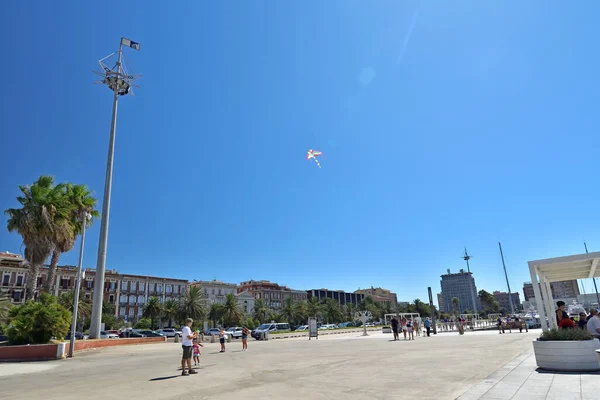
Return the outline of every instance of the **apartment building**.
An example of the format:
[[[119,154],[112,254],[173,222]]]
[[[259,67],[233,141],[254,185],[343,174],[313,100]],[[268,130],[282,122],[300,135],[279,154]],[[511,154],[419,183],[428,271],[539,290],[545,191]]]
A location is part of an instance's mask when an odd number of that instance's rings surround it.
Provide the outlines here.
[[[291,297],[294,302],[307,300],[307,292],[305,291],[291,289],[286,286],[283,286],[276,283],[265,280],[255,281],[257,280],[251,280],[249,281],[242,282],[238,285],[237,292],[239,294],[247,292],[253,296],[255,300],[263,299],[268,306],[275,311],[281,311],[283,307],[283,303],[286,297]]]
[[[27,269],[24,265],[24,258],[20,255],[7,252],[0,253],[0,293],[4,294],[10,298],[13,304],[20,304],[24,301],[25,293],[25,284]]]
[[[516,292],[512,293],[509,299],[509,293],[507,292],[494,291],[492,295],[499,304],[500,309],[503,309],[509,311],[511,310],[510,300],[512,299],[512,301],[515,311],[521,309],[520,293]]]
[[[329,298],[333,299],[343,306],[344,305],[352,303],[352,304],[357,305],[364,299],[366,295],[362,293],[348,293],[344,291],[340,290],[330,290],[324,288],[320,289],[316,289],[308,290],[308,298],[315,297],[321,300]]]
[[[441,292],[444,303],[444,310],[453,310],[455,306],[451,303],[453,298],[458,298],[459,302],[458,308],[460,313],[466,310],[471,310],[480,309],[478,302],[477,291],[474,279],[472,273],[467,272],[462,269],[457,273],[452,273],[448,268],[447,274],[441,275]]]
[[[201,280],[199,281],[194,280],[190,285],[191,286],[200,287],[203,293],[209,304],[224,304],[227,295],[232,294],[237,295],[237,284],[230,283],[226,283],[218,280],[206,281]]]
[[[361,294],[367,297],[372,298],[374,302],[381,303],[388,303],[394,306],[397,299],[397,295],[389,290],[379,287],[377,288],[372,287],[368,289],[359,289],[353,292],[356,294]]]
[[[553,298],[577,298],[580,292],[577,280],[569,280],[567,281],[563,281],[551,282],[550,285]],[[529,301],[535,299],[534,290],[532,282],[525,282],[523,285],[523,289],[524,297],[525,301]]]

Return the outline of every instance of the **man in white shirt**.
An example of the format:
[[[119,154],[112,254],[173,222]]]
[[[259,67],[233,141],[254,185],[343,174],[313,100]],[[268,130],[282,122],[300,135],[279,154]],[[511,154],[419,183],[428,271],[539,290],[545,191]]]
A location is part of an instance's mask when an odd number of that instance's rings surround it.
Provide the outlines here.
[[[192,361],[193,339],[197,336],[196,332],[192,333],[191,328],[193,321],[191,318],[187,318],[186,323],[182,330],[182,346],[183,352],[181,364],[182,368],[182,376],[186,376],[190,374],[197,374],[197,372],[192,369]],[[186,362],[188,367],[188,371],[186,373]]]
[[[588,319],[586,327],[589,333],[596,338],[600,339],[600,316],[597,309],[591,309],[590,312],[590,316]]]

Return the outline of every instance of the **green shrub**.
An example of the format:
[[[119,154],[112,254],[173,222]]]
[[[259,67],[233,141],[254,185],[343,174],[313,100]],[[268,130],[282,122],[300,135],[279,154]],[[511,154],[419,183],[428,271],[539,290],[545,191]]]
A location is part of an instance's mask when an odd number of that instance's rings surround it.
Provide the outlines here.
[[[578,341],[589,340],[593,339],[592,335],[586,330],[581,328],[561,329],[554,328],[543,332],[539,339],[541,341]]]
[[[70,329],[72,313],[57,303],[55,297],[47,294],[41,294],[37,302],[29,301],[23,305],[11,308],[9,319],[10,323],[7,333],[10,344],[16,345],[33,344],[44,344],[49,342],[54,337],[60,340],[64,339]]]
[[[391,326],[382,326],[382,329],[392,329]]]
[[[135,325],[135,329],[150,329],[151,324],[151,320],[148,318],[142,318],[138,320],[138,321]]]

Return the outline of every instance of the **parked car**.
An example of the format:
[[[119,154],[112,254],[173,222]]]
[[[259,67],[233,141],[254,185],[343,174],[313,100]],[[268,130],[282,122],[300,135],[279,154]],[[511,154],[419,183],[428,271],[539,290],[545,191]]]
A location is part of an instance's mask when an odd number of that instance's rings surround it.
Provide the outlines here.
[[[220,332],[220,329],[216,328],[210,328],[206,333],[207,336],[218,336]]]
[[[230,327],[225,330],[226,334],[231,335],[233,339],[237,338],[241,338],[242,334],[242,327]]]
[[[87,339],[86,335],[82,332],[75,332],[75,339],[78,340],[82,340]],[[71,332],[70,332],[66,335],[65,340],[70,340],[71,338]]]
[[[3,342],[8,341],[8,337],[5,335],[1,333],[0,334],[0,342]]]
[[[296,331],[307,331],[308,329],[308,325],[303,325],[298,327],[297,326]]]
[[[109,330],[106,332],[117,335],[118,336],[120,336],[120,330]]]
[[[180,337],[182,336],[182,332],[181,331],[174,328],[164,328],[157,331],[157,332],[167,337]]]
[[[317,329],[322,330],[331,330],[339,328],[334,324],[324,324],[326,325],[322,325]]]
[[[141,338],[146,336],[142,334],[137,331],[135,331],[130,329],[122,332],[121,331],[120,337],[123,338]]]
[[[364,325],[367,327],[367,328],[376,326],[372,323],[368,323]]]
[[[107,332],[109,331],[101,331],[100,334],[100,339],[108,339],[119,338],[119,335],[112,333]]]
[[[138,332],[146,337],[166,337],[161,333],[156,331],[148,330],[140,330],[136,332]]]
[[[259,340],[262,334],[267,332],[270,333],[276,333],[277,331],[281,331],[290,330],[290,325],[287,323],[267,323],[263,324],[256,329],[251,332],[251,336],[257,340]]]

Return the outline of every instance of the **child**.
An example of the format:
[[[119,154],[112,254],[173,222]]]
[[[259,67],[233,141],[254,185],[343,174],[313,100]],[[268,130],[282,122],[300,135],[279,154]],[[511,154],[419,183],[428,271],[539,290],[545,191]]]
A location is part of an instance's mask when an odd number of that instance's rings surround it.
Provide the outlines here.
[[[225,351],[225,344],[226,334],[224,328],[220,328],[219,337],[220,344],[221,348],[220,353],[224,353]]]
[[[203,345],[198,343],[198,339],[196,338],[194,338],[192,347],[193,349],[193,353],[194,365],[199,365],[200,363],[199,357],[200,353],[200,347],[203,347]]]

